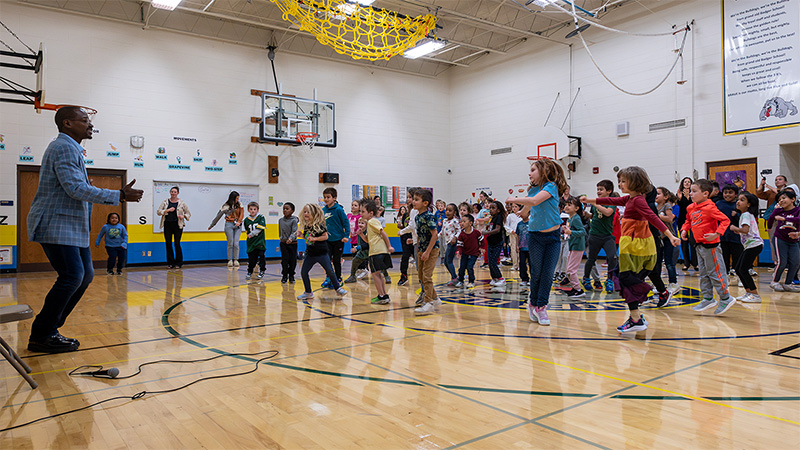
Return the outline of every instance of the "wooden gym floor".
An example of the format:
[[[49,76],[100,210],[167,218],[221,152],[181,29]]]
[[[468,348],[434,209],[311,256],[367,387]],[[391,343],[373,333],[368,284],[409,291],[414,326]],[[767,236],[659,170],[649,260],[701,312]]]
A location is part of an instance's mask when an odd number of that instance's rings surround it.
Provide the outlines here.
[[[565,295],[552,295],[549,328],[532,323],[521,306],[517,273],[504,268],[510,281],[504,292],[488,289],[488,270],[477,270],[478,286],[470,292],[443,286],[449,280],[443,267],[437,267],[435,276],[444,305],[436,315],[415,317],[413,310],[418,285],[398,288],[395,268],[389,306],[371,306],[374,289],[365,282],[346,286],[350,293],[340,300],[330,291],[317,291],[314,301],[297,302],[303,284],[280,285],[280,263],[270,262],[265,280],[246,282],[244,265],[237,272],[217,265],[188,266],[177,272],[159,268],[132,268],[123,276],[106,276],[102,269],[61,332],[82,342],[80,351],[57,355],[30,354],[25,348],[31,321],[1,325],[0,333],[26,359],[41,387],[33,391],[7,362],[0,361],[0,429],[71,410],[113,397],[175,388],[201,378],[249,371],[263,356],[226,356],[230,353],[279,352],[251,374],[204,381],[171,393],[149,394],[138,400],[121,399],[0,434],[0,449],[117,448],[460,449],[622,449],[783,449],[800,447],[800,294],[771,292],[766,286],[770,274],[760,267],[763,304],[737,304],[722,317],[690,311],[698,300],[697,277],[679,276],[682,292],[670,307],[658,310],[644,307],[650,329],[637,335],[621,337],[615,329],[628,316],[617,295],[595,292],[584,302],[567,302]],[[55,273],[0,275],[0,304],[28,303],[38,311]],[[120,377],[135,372],[139,364],[150,361],[201,359],[224,355],[204,363],[147,365],[138,377],[115,381],[66,375],[71,369],[88,363],[120,368]],[[316,290],[322,279],[318,266],[311,280]]]

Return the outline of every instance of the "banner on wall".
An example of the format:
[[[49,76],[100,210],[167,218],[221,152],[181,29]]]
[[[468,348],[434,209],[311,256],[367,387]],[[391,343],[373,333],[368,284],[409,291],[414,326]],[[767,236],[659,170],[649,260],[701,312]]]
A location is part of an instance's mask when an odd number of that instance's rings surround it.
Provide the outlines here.
[[[372,199],[376,196],[380,197],[382,205],[389,211],[399,209],[400,205],[407,203],[407,187],[395,186],[384,186],[362,185],[353,184],[351,193],[353,201],[364,197]],[[428,188],[432,193],[432,188]]]
[[[362,188],[363,195],[365,198],[369,198],[371,199],[378,195],[378,186],[368,185],[363,185]]]
[[[387,186],[381,186],[378,194],[381,198],[381,203],[386,209],[386,205],[392,205],[392,193],[391,189]]]
[[[406,187],[392,186],[392,209],[399,210],[400,205],[406,203]]]
[[[722,0],[724,87],[724,135],[764,130],[800,124],[800,46],[798,38],[800,29],[800,0]]]

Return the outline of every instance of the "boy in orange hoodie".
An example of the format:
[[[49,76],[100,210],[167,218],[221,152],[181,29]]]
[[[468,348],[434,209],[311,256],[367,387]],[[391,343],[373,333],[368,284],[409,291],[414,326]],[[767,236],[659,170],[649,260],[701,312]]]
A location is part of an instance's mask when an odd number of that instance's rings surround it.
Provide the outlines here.
[[[697,241],[697,251],[702,301],[691,309],[698,312],[717,306],[713,314],[718,315],[724,314],[736,301],[735,297],[729,296],[728,285],[728,277],[719,245],[721,236],[730,225],[730,220],[716,206],[709,198],[713,189],[712,183],[705,179],[699,179],[691,184],[690,196],[693,203],[687,207],[687,219],[681,230],[681,239],[687,240],[690,230]],[[719,303],[713,299],[714,287],[718,291],[720,298]]]

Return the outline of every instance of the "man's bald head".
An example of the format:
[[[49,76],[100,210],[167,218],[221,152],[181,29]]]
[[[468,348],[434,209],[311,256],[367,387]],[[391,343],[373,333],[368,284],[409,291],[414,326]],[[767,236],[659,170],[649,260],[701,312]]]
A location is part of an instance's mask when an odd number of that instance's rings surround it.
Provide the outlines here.
[[[56,111],[55,118],[55,122],[59,131],[63,131],[64,121],[67,120],[73,120],[79,118],[82,111],[81,107],[75,106],[66,106],[60,108]]]

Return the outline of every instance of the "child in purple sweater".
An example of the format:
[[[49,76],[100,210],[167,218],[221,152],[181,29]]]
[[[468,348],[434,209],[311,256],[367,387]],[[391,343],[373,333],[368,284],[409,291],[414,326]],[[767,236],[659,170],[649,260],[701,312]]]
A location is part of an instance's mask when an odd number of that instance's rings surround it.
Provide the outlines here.
[[[783,291],[800,292],[800,286],[795,286],[791,284],[800,266],[800,245],[798,241],[800,225],[800,207],[793,206],[797,195],[791,190],[787,189],[778,193],[777,200],[777,205],[767,222],[767,227],[771,229],[774,224],[778,224],[775,230],[775,245],[777,249],[776,256],[777,267],[774,272],[774,276],[770,286],[774,291],[783,292]],[[780,277],[785,269],[788,269],[784,284],[780,284]]]

